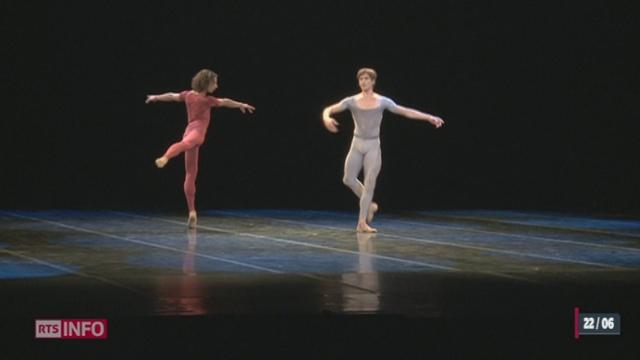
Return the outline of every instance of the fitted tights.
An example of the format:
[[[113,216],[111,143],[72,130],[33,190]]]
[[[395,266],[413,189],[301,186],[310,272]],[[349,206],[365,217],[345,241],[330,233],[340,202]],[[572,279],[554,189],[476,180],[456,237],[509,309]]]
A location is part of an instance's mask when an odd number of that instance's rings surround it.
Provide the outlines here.
[[[381,168],[381,151],[379,138],[369,139],[363,139],[354,137],[348,154],[345,161],[343,182],[359,197],[360,201],[359,221],[364,221],[367,217],[369,208],[371,204],[376,184],[376,180]],[[357,177],[362,169],[364,169],[364,184],[359,181]]]
[[[204,135],[195,129],[186,133],[181,141],[173,144],[170,146],[164,155],[168,160],[178,155],[183,152],[185,153],[185,172],[184,191],[189,211],[190,212],[195,212],[195,206],[196,180],[198,169],[198,159],[200,146],[204,141]]]

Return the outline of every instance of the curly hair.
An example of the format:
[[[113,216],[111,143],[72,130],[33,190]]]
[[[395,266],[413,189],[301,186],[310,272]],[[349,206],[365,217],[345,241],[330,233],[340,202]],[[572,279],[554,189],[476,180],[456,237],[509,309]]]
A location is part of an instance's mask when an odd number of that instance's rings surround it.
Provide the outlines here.
[[[198,92],[202,92],[207,91],[209,85],[213,82],[217,82],[218,75],[214,72],[208,69],[201,69],[192,79],[191,85],[192,89]]]

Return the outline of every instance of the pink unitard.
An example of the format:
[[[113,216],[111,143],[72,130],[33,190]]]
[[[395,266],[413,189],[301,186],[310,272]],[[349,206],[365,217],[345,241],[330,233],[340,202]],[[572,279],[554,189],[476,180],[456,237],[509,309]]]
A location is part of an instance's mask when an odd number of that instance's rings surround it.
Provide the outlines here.
[[[186,103],[188,118],[188,123],[183,136],[182,141],[172,144],[164,154],[167,159],[170,159],[185,151],[185,168],[186,174],[184,184],[184,190],[189,211],[195,211],[195,195],[196,189],[195,185],[198,168],[198,158],[199,148],[204,141],[210,120],[211,107],[220,105],[220,100],[211,96],[203,96],[194,91],[184,91],[180,93],[180,100]]]

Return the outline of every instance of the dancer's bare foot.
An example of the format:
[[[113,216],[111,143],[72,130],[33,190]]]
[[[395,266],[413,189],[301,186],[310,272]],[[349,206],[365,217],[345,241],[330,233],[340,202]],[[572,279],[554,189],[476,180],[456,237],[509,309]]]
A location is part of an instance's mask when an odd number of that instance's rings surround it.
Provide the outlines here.
[[[196,228],[197,224],[197,216],[195,211],[193,211],[189,213],[188,223],[187,221],[188,228],[192,229]]]
[[[358,223],[356,230],[361,233],[374,233],[378,231],[376,229],[369,226],[366,222],[363,221]]]
[[[368,210],[367,223],[371,223],[373,219],[375,214],[378,210],[379,207],[377,203],[373,202],[370,205]]]
[[[155,162],[155,163],[158,168],[162,168],[166,165],[169,160],[169,159],[163,156],[161,157],[156,159]]]

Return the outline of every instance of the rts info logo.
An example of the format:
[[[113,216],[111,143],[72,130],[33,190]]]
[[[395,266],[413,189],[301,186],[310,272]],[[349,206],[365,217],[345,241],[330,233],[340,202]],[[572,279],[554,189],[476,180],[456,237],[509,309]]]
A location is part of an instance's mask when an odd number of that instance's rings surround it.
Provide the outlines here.
[[[35,319],[35,338],[42,339],[107,339],[107,319]]]

